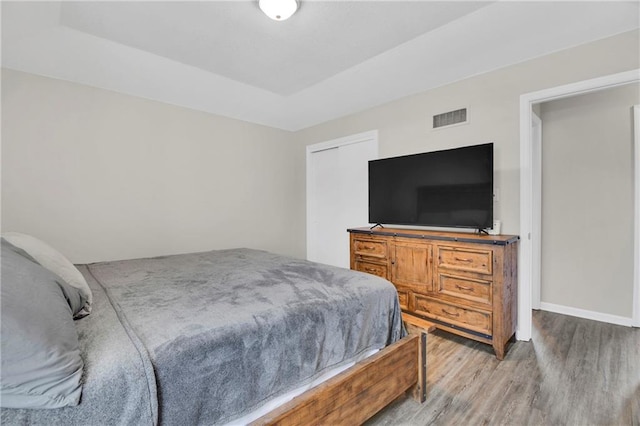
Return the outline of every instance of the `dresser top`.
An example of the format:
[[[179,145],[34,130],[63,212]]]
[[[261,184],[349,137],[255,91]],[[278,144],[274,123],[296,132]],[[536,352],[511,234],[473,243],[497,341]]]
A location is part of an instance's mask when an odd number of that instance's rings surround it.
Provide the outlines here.
[[[359,228],[351,228],[346,231],[355,234],[361,234],[410,238],[434,240],[467,242],[479,244],[502,245],[506,245],[514,243],[519,240],[519,236],[515,235],[489,235],[474,233],[455,232],[394,228],[378,228],[372,229],[368,227],[363,227]]]

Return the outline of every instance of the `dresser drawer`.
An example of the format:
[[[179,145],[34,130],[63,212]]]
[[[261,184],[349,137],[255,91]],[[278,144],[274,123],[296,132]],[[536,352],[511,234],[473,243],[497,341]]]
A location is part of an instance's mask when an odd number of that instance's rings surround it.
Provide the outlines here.
[[[353,245],[354,254],[356,255],[383,258],[387,258],[387,246],[386,242],[377,241],[369,240],[355,239]]]
[[[490,306],[492,301],[492,284],[490,281],[480,280],[456,276],[442,273],[438,275],[438,282],[437,293],[443,294],[470,301],[486,304]]]
[[[491,313],[454,305],[443,302],[418,294],[414,294],[414,299],[413,308],[416,313],[471,330],[490,335],[492,334],[492,318]]]
[[[409,308],[409,291],[404,289],[398,288],[397,287],[397,291],[399,300],[400,308],[406,310],[410,309]]]
[[[354,269],[358,271],[364,272],[381,277],[387,279],[388,275],[387,266],[382,264],[375,263],[364,261],[357,258],[354,263]]]
[[[438,255],[437,258],[438,264],[438,268],[446,268],[446,269],[480,273],[485,274],[492,274],[492,250],[481,250],[443,246],[437,246]]]

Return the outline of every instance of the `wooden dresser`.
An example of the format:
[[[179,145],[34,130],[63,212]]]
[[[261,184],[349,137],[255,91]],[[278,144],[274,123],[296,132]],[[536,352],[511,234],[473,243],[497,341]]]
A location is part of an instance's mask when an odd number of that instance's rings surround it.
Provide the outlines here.
[[[350,265],[352,269],[373,274],[390,280],[397,287],[401,308],[407,313],[430,320],[436,324],[437,328],[492,345],[498,359],[503,360],[509,340],[514,336],[516,324],[517,258],[517,243],[520,237],[507,235],[495,236],[475,234],[387,228],[374,229],[364,228],[348,229],[350,236]]]

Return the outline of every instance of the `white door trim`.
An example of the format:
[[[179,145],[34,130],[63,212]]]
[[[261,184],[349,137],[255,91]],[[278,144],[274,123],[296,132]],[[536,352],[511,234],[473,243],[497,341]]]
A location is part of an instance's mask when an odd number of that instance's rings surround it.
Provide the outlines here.
[[[537,114],[532,112],[531,138],[532,146],[532,173],[533,206],[542,206],[542,120]],[[541,268],[532,268],[532,309],[541,309]],[[531,239],[533,265],[541,265],[541,259],[542,243],[541,238]],[[542,215],[541,208],[534,208],[532,212],[533,229],[542,229]]]
[[[532,239],[540,240],[541,232],[540,226],[534,223],[533,209],[541,207],[534,204],[533,161],[533,146],[531,138],[532,114],[532,108],[533,104],[569,97],[623,85],[640,81],[640,68],[629,71],[524,94],[520,96],[520,233],[521,237],[519,255],[518,322],[516,336],[518,340],[530,341],[532,334],[532,280],[534,268],[540,270],[540,262],[534,263],[534,259]],[[635,237],[637,241],[639,231],[638,216],[636,211],[635,224]],[[634,320],[640,315],[637,311],[638,303],[634,303]],[[638,251],[634,260],[636,271],[638,260]],[[636,167],[636,192],[637,194],[638,171]],[[638,286],[637,277],[634,283],[634,287]],[[640,292],[635,292],[636,300]]]
[[[371,140],[375,140],[377,143],[378,136],[378,132],[379,131],[375,130],[365,132],[348,136],[322,142],[307,146],[306,149],[307,154],[351,144],[358,143]]]
[[[634,118],[634,168],[635,172],[634,187],[635,198],[634,203],[635,216],[634,227],[634,280],[633,303],[633,308],[632,325],[636,327],[640,327],[640,266],[638,260],[640,257],[640,105],[633,106]]]
[[[306,232],[306,257],[308,257],[308,253],[310,252],[311,242],[309,238],[311,222],[310,213],[311,208],[309,195],[310,191],[311,175],[311,155],[316,152],[332,149],[347,145],[369,141],[374,141],[377,151],[378,143],[378,131],[375,130],[365,132],[352,135],[310,145],[306,146]]]

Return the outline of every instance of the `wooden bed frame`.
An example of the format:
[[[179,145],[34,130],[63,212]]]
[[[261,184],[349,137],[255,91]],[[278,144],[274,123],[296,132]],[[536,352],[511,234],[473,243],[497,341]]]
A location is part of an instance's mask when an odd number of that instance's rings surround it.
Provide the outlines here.
[[[421,319],[403,314],[403,318],[410,334],[406,337],[362,361],[340,374],[306,392],[280,407],[251,423],[252,425],[355,425],[363,423],[390,403],[411,389],[415,400],[423,403],[426,398],[426,351],[427,333],[435,329],[435,325]]]

